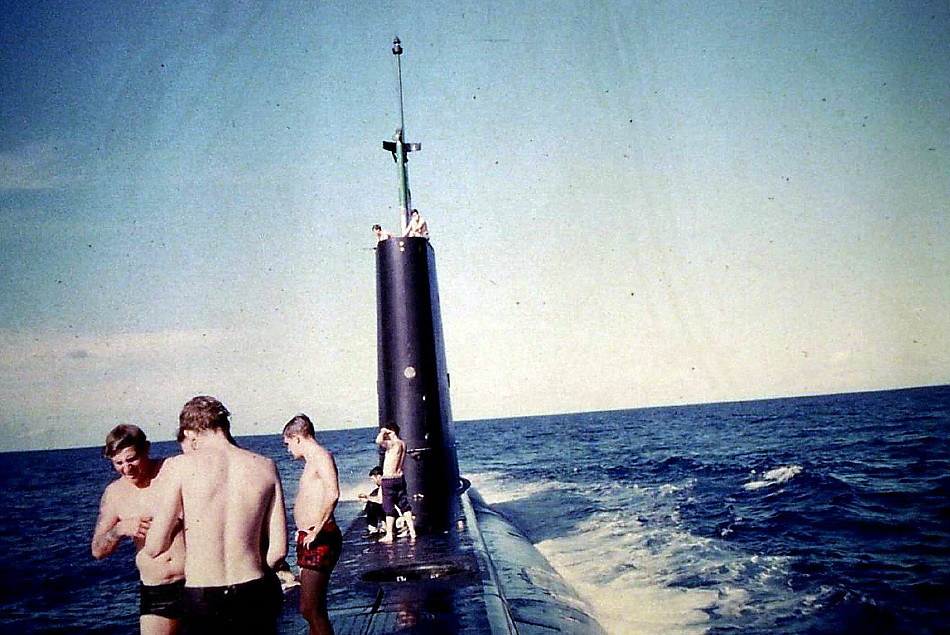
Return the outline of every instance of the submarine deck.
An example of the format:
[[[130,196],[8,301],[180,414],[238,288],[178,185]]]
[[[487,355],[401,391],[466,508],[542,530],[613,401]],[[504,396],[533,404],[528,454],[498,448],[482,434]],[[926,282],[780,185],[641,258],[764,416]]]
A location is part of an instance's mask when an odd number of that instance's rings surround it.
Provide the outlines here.
[[[470,490],[460,496],[463,514],[456,527],[442,534],[420,535],[414,542],[398,537],[394,544],[381,544],[367,532],[365,518],[359,515],[345,530],[342,555],[331,576],[328,597],[329,615],[336,635],[379,635],[389,633],[421,635],[473,634],[538,635],[561,632],[603,635],[603,629],[587,613],[585,604],[522,534],[482,501],[476,492]],[[307,625],[297,613],[299,593],[297,588],[285,595],[281,633],[307,634]]]
[[[398,633],[428,634],[473,633],[516,633],[506,626],[507,614],[497,593],[485,592],[491,584],[484,552],[476,544],[475,537],[460,524],[461,529],[439,534],[421,535],[412,543],[408,538],[397,538],[393,544],[382,544],[367,531],[365,517],[359,515],[345,531],[341,557],[331,576],[328,598],[330,618],[336,635]],[[296,613],[300,593],[295,589],[285,596],[283,633],[307,633],[307,625]]]

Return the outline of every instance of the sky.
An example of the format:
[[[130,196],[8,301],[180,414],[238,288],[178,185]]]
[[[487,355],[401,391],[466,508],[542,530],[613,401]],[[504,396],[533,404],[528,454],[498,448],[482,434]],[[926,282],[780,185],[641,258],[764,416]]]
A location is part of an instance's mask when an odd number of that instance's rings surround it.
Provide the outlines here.
[[[277,0],[270,2],[0,1],[0,451],[98,445],[117,423],[139,423],[154,440],[173,439],[181,405],[195,394],[215,394],[232,410],[235,435],[277,433],[296,412],[308,412],[321,430],[376,424],[375,280],[372,224],[398,225],[396,167],[380,142],[391,138],[400,118],[392,37],[401,38],[407,140],[423,144],[408,162],[413,202],[428,220],[436,255],[455,420],[884,389],[950,383],[950,10],[946,2],[827,1],[436,1]]]

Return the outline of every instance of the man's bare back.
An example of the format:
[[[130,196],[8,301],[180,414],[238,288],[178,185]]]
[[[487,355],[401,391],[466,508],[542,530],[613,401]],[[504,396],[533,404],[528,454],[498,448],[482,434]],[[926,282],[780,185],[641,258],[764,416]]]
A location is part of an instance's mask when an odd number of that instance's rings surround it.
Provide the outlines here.
[[[150,532],[146,545],[152,554],[163,547],[158,541],[166,531],[177,505],[184,518],[184,527],[187,544],[185,575],[187,587],[212,587],[232,585],[260,578],[286,555],[286,530],[281,487],[276,467],[271,460],[234,446],[221,434],[207,432],[199,435],[196,450],[169,460],[170,509],[156,519],[156,532]],[[266,553],[262,553],[261,545],[267,545]]]

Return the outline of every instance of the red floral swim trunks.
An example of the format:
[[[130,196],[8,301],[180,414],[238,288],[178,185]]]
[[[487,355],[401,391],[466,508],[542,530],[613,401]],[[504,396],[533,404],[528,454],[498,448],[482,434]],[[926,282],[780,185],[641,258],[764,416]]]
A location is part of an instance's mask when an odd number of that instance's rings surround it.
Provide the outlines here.
[[[307,532],[298,531],[296,544],[297,562],[298,566],[309,569],[329,573],[338,561],[342,548],[342,533],[332,517],[326,522],[317,535],[316,539],[308,549],[303,543]]]

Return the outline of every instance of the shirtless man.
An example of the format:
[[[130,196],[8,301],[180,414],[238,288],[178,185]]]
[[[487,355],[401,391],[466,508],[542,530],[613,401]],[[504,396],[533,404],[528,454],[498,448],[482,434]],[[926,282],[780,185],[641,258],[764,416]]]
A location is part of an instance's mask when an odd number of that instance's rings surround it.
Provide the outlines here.
[[[159,502],[157,496],[161,482],[166,479],[166,461],[149,458],[150,444],[142,430],[134,425],[119,425],[108,434],[102,454],[109,459],[120,477],[107,486],[101,498],[100,510],[91,545],[93,558],[100,560],[114,553],[125,535],[133,540],[136,550],[136,562],[140,576],[140,630],[143,635],[163,635],[176,633],[180,624],[182,589],[184,585],[185,549],[180,523],[173,521],[168,545],[152,559],[143,552],[143,545]]]
[[[372,226],[372,230],[376,238],[378,243],[393,237],[392,233],[386,230],[383,230],[379,223]]]
[[[411,237],[418,237],[429,238],[429,233],[427,223],[417,209],[412,209],[409,220],[404,232],[404,236]]]
[[[383,471],[381,483],[382,491],[382,505],[386,520],[385,535],[378,541],[382,543],[392,543],[395,535],[395,523],[397,515],[401,514],[412,540],[416,540],[416,533],[403,472],[403,467],[406,450],[405,444],[399,437],[399,426],[394,423],[389,423],[380,429],[375,442],[385,450],[383,462]]]
[[[298,530],[296,539],[297,561],[300,571],[300,613],[308,623],[310,635],[333,635],[333,629],[329,619],[327,607],[327,592],[330,575],[340,556],[342,545],[342,535],[333,514],[339,498],[339,488],[337,471],[333,455],[316,441],[313,424],[305,414],[299,414],[290,420],[283,429],[282,437],[287,450],[295,460],[304,459],[305,463],[300,479],[293,515]]]
[[[183,622],[187,632],[205,635],[276,634],[282,599],[281,588],[273,569],[286,554],[287,542],[282,487],[274,461],[235,446],[230,437],[230,412],[214,397],[198,396],[186,403],[179,416],[180,432],[193,434],[194,446],[191,452],[167,460],[167,477],[162,487],[162,501],[146,538],[144,550],[149,557],[164,552],[172,536],[176,519],[182,517],[187,545],[183,599]]]
[[[368,494],[364,493],[359,493],[358,498],[365,502],[364,511],[366,519],[368,533],[372,534],[379,533],[380,529],[379,525],[383,521],[385,516],[382,509],[382,498],[381,487],[382,471],[379,466],[374,466],[369,473],[369,477],[375,486]]]

